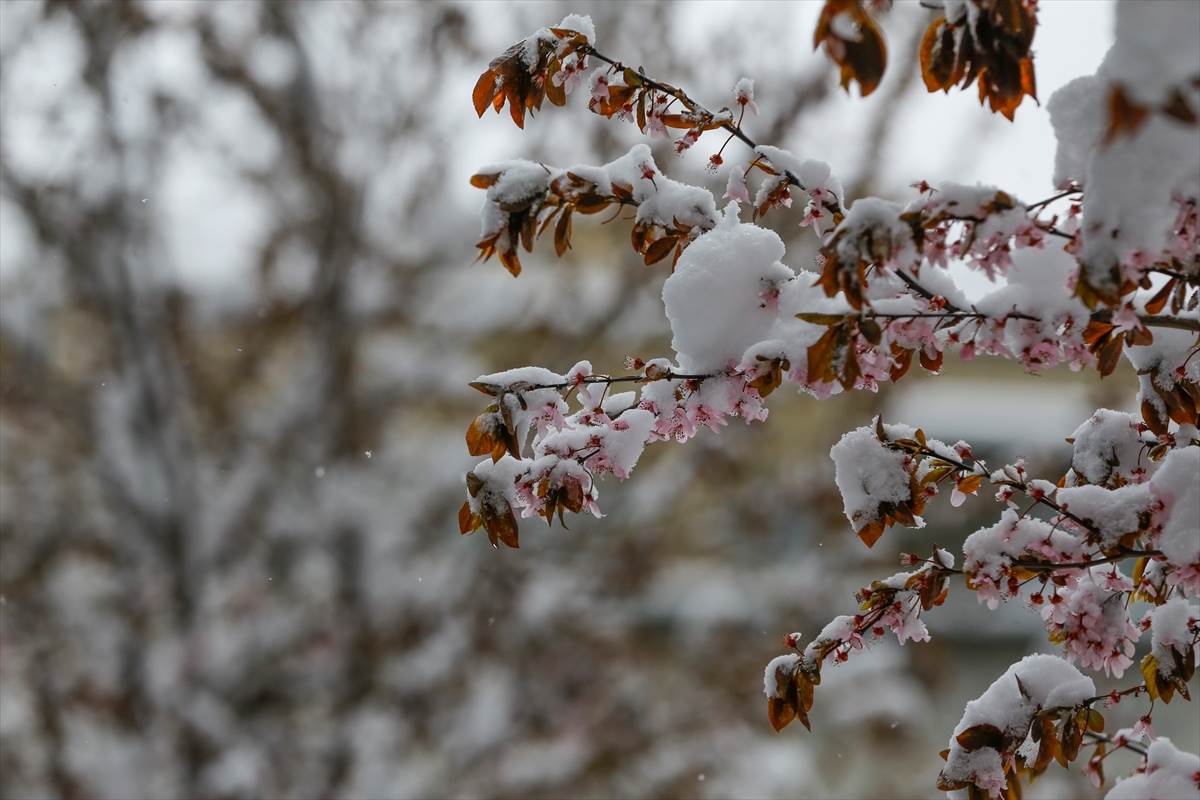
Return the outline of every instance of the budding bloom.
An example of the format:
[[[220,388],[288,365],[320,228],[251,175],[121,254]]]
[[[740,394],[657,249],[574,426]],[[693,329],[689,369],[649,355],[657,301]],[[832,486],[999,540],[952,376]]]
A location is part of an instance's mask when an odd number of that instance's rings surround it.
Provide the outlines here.
[[[1133,727],[1133,734],[1144,736],[1152,740],[1157,737],[1152,726],[1152,718],[1148,715],[1142,715]]]
[[[752,79],[742,78],[737,81],[734,87],[734,95],[736,103],[743,108],[748,108],[758,115],[758,108],[754,100],[754,84]]]
[[[723,164],[723,160],[720,154],[719,153],[711,155],[705,168],[712,173],[716,173],[719,167]]]
[[[794,649],[799,647],[799,644],[802,639],[802,634],[799,632],[794,632],[787,634],[784,638],[784,642],[785,646]]]

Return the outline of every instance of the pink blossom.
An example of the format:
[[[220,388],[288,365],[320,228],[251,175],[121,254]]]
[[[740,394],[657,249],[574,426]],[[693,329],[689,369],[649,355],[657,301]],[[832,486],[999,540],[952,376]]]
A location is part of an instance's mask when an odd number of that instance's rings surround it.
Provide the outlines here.
[[[726,190],[724,196],[725,198],[734,200],[747,204],[750,200],[747,186],[745,182],[743,170],[738,169],[730,169]]]

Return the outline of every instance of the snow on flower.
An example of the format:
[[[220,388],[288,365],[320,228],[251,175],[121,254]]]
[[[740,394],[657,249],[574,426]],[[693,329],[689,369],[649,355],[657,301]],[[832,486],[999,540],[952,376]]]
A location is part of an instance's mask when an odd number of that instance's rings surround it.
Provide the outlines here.
[[[1008,668],[980,697],[967,703],[962,717],[951,737],[945,766],[940,777],[944,785],[973,784],[994,797],[1001,797],[1007,787],[1004,762],[1026,738],[1035,713],[1043,708],[1073,705],[1096,694],[1094,683],[1071,664],[1053,655],[1029,655]],[[968,730],[982,725],[994,727],[1004,742],[1010,744],[1012,750],[986,746],[969,749],[959,741],[959,736]]]
[[[784,245],[778,235],[760,227],[739,222],[736,204],[731,203],[715,228],[693,242],[680,259],[673,274],[664,283],[662,293],[667,317],[673,334],[672,344],[683,370],[699,372],[721,370],[738,361],[748,347],[767,338],[776,316],[761,306],[760,296],[764,282],[778,283],[794,278],[794,273],[780,262],[784,254]]]
[[[1200,773],[1200,756],[1178,750],[1168,738],[1158,737],[1149,745],[1142,771],[1121,780],[1105,795],[1105,800],[1159,800],[1163,798],[1178,798],[1182,800],[1200,800],[1200,782],[1196,781]]]
[[[869,523],[880,519],[879,506],[886,503],[901,503],[911,499],[911,476],[905,454],[885,447],[871,426],[864,426],[844,434],[829,452],[835,466],[835,481],[843,500],[845,515],[857,532]]]
[[[747,108],[758,115],[758,108],[754,100],[754,83],[752,79],[743,77],[737,81],[733,89],[735,103],[739,106]]]
[[[1095,570],[1085,571],[1072,586],[1056,589],[1050,599],[1042,605],[1041,613],[1052,641],[1063,643],[1068,661],[1077,661],[1086,668],[1100,670],[1119,678],[1132,663],[1136,643],[1142,631],[1131,621],[1124,601],[1125,593],[1133,584],[1113,567],[1102,572]],[[1110,589],[1113,584],[1122,588],[1115,592]]]

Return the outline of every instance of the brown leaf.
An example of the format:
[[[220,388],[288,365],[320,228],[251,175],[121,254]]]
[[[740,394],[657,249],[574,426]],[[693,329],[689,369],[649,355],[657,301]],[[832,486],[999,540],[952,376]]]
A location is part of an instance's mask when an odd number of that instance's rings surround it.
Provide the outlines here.
[[[815,49],[825,43],[827,55],[840,67],[842,87],[848,90],[851,80],[859,82],[861,95],[865,97],[873,92],[880,82],[886,66],[887,56],[886,45],[879,27],[857,0],[826,0],[814,31],[813,44]],[[857,36],[851,39],[842,38],[833,21],[839,16],[850,19],[857,28]]]
[[[892,382],[896,382],[906,374],[911,365],[913,353],[912,349],[904,348],[894,342],[890,345],[893,358],[893,364],[890,370],[890,378]]]
[[[644,261],[646,265],[651,265],[667,257],[674,248],[678,240],[672,236],[665,236],[653,242],[646,248],[644,256]]]
[[[923,368],[932,373],[939,373],[941,369],[944,355],[942,351],[937,351],[934,356],[928,356],[923,348],[920,353],[920,362]]]
[[[469,454],[473,456],[489,455],[497,444],[491,432],[494,421],[494,417],[490,414],[480,414],[472,422],[466,432],[466,442]]]
[[[1165,306],[1178,280],[1177,278],[1170,278],[1163,286],[1151,299],[1146,302],[1145,307],[1146,313],[1153,315],[1160,313]]]
[[[1125,341],[1123,336],[1113,336],[1101,347],[1097,361],[1097,367],[1101,377],[1106,377],[1114,371],[1119,362]]]
[[[972,494],[979,490],[982,483],[983,476],[976,474],[961,477],[956,483],[958,490],[964,494]]]
[[[466,534],[471,532],[478,528],[480,523],[480,518],[471,511],[470,505],[469,501],[464,501],[458,512],[458,522],[460,534]]]
[[[987,746],[998,751],[1002,749],[1004,740],[1003,732],[994,725],[983,723],[968,728],[956,736],[956,741],[965,751],[972,752]]]
[[[472,97],[477,116],[481,117],[496,96],[497,90],[497,75],[489,68],[479,78],[472,92]]]
[[[769,698],[768,703],[768,715],[770,723],[776,732],[780,731],[790,723],[796,717],[796,709],[784,700],[780,698]]]
[[[884,532],[884,524],[879,520],[873,520],[865,525],[856,532],[858,536],[869,549],[877,542]]]
[[[485,508],[482,514],[483,523],[494,546],[497,540],[511,548],[518,548],[518,525],[512,509],[506,501],[500,499],[501,509]]]
[[[554,241],[556,254],[560,257],[570,248],[570,241],[572,234],[572,210],[568,207],[563,212],[555,228]]]
[[[1068,717],[1063,721],[1061,734],[1059,743],[1062,750],[1062,756],[1068,762],[1072,762],[1077,756],[1083,740],[1083,732],[1082,728],[1073,717]]]
[[[832,367],[837,339],[837,326],[832,326],[815,343],[807,348],[807,374],[809,381],[834,381],[836,377],[832,371]]]
[[[470,179],[470,183],[474,188],[485,189],[495,184],[499,178],[501,173],[485,174],[474,174]]]
[[[1148,398],[1144,398],[1140,405],[1142,417],[1148,428],[1157,436],[1161,436],[1167,432],[1167,423],[1160,414],[1156,405]]]

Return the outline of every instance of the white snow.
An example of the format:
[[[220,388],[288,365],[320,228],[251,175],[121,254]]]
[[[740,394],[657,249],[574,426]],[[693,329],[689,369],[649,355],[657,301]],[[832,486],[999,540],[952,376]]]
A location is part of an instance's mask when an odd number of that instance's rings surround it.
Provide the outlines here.
[[[1120,780],[1105,796],[1106,800],[1200,800],[1200,789],[1197,785],[1195,777],[1200,770],[1200,756],[1178,750],[1167,737],[1159,737],[1149,745],[1145,766],[1145,771]]]
[[[905,466],[905,454],[884,447],[876,436],[873,426],[864,426],[844,434],[829,452],[835,464],[835,481],[843,500],[845,514],[856,530],[879,518],[878,506],[883,502],[900,503],[911,499],[910,476]]]
[[[672,345],[685,372],[705,372],[722,370],[739,361],[748,347],[766,338],[776,317],[773,311],[763,307],[760,295],[769,286],[792,278],[795,274],[780,262],[785,250],[782,240],[772,231],[753,225],[739,223],[736,204],[730,203],[716,228],[701,236],[686,249],[673,273],[664,283],[662,293],[666,312],[673,334]]]

